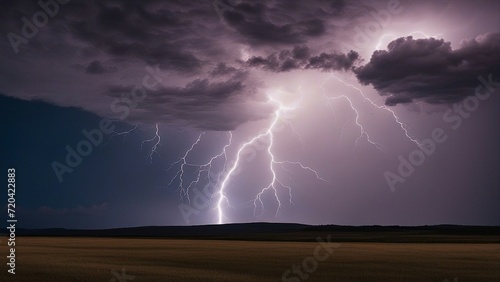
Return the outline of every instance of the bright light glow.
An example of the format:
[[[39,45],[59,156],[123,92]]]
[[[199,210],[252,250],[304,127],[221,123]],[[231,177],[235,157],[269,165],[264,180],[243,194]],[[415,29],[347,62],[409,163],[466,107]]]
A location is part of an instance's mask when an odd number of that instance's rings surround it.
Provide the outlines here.
[[[444,33],[439,33],[434,35],[430,35],[422,31],[413,31],[407,34],[403,33],[401,33],[397,36],[392,33],[383,34],[379,39],[375,47],[375,50],[380,50],[385,49],[387,43],[398,38],[403,37],[411,36],[418,39],[419,38],[440,38],[443,34]]]

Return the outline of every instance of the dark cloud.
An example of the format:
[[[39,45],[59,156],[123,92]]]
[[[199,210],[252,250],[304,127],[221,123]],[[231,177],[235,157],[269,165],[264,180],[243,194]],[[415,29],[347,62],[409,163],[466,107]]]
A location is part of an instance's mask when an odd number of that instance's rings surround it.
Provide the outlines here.
[[[295,46],[293,50],[292,49],[293,58],[299,60],[305,60],[310,57],[310,52],[308,47],[304,45],[300,46]]]
[[[106,68],[102,65],[100,61],[96,60],[88,64],[85,70],[86,73],[91,74],[100,74],[104,73],[111,72],[108,68]]]
[[[159,65],[162,69],[186,72],[193,72],[199,69],[203,61],[196,56],[194,50],[189,44],[188,33],[175,34],[166,28],[180,28],[184,25],[188,27],[189,23],[179,18],[175,13],[164,11],[166,15],[161,16],[154,12],[148,12],[146,3],[144,6],[128,4],[125,2],[118,6],[108,7],[103,3],[99,3],[99,11],[95,19],[79,19],[68,22],[68,28],[72,36],[101,50],[113,57],[121,59],[139,59],[150,65]],[[86,8],[91,10],[92,6]]]
[[[198,52],[203,51],[202,46],[194,47],[193,36],[210,44],[210,37],[205,37],[200,34],[196,34],[196,27],[203,18],[208,15],[216,16],[209,3],[202,4],[182,3],[175,1],[164,1],[150,0],[138,2],[134,1],[118,1],[106,0],[104,1],[72,1],[64,5],[58,5],[58,10],[54,17],[49,17],[50,24],[39,28],[41,34],[36,35],[30,44],[20,46],[24,49],[28,49],[38,44],[37,49],[45,49],[52,44],[62,47],[91,48],[98,49],[101,53],[123,61],[139,60],[151,65],[157,65],[166,70],[174,70],[184,72],[197,72],[203,64],[203,60],[198,57]],[[2,5],[9,13],[2,13],[0,30],[20,34],[22,25],[21,18],[25,17],[30,20],[36,12],[43,11],[36,1],[8,1]],[[57,33],[49,40],[43,40],[52,32]],[[201,13],[199,9],[204,6],[207,12]]]
[[[239,79],[242,75],[238,73],[230,80],[213,82],[206,79],[197,79],[188,83],[183,87],[162,87],[152,91],[148,91],[147,96],[131,114],[127,119],[131,121],[149,122],[176,123],[181,120],[183,125],[202,130],[224,131],[233,130],[238,126],[245,122],[264,118],[271,112],[261,108],[257,113],[252,105],[258,101],[251,101],[255,99],[254,90]],[[107,95],[117,98],[132,91],[133,86],[112,86],[107,91]]]
[[[497,81],[500,76],[499,68],[500,64],[500,32],[493,32],[479,36],[474,39],[463,41],[458,49],[453,50],[450,43],[440,39],[413,39],[412,37],[400,38],[391,42],[388,46],[388,50],[379,50],[374,52],[369,62],[365,65],[354,70],[361,84],[371,84],[380,94],[387,97],[386,104],[391,106],[416,101],[424,101],[432,104],[455,103],[470,95],[474,95],[475,88],[478,84],[478,76],[487,77],[491,74]]]
[[[324,71],[333,70],[346,70],[350,69],[353,65],[355,63],[359,60],[359,54],[356,52],[351,50],[348,54],[326,53],[321,53],[320,55],[311,57],[305,68],[312,69],[320,69]]]
[[[332,16],[338,17],[347,6],[340,1],[328,3],[319,0],[307,2],[301,1],[230,1],[238,5],[231,6],[224,4],[231,10],[222,10],[222,15],[231,31],[226,30],[218,18],[218,12],[213,5],[213,1],[162,1],[158,0],[136,1],[123,1],[105,0],[103,1],[73,1],[59,7],[59,13],[49,20],[52,22],[41,30],[58,32],[56,36],[49,41],[42,41],[42,36],[37,36],[34,41],[39,41],[38,49],[43,49],[52,44],[61,45],[76,44],[76,39],[80,48],[94,48],[114,58],[121,60],[139,60],[151,65],[159,65],[162,69],[190,73],[199,72],[210,60],[220,43],[219,36],[230,36],[239,41],[259,46],[278,44],[294,45],[329,34],[332,28],[329,22]],[[35,3],[27,1],[6,1],[3,5],[9,12],[3,14],[1,30],[6,32],[15,31],[20,34],[20,18],[24,16],[28,18],[42,9]],[[224,29],[227,34],[223,35]]]
[[[310,56],[309,48],[306,46],[297,46],[292,50],[284,50],[278,53],[274,53],[265,58],[258,56],[254,56],[247,60],[246,64],[251,67],[260,67],[266,70],[274,72],[284,72],[299,69],[318,69],[324,71],[342,70],[345,71],[351,69],[355,63],[359,61],[359,55],[356,51],[351,51],[347,54],[329,53],[322,53],[316,56]]]
[[[213,76],[219,76],[231,74],[235,74],[237,71],[237,69],[233,67],[229,66],[222,62],[221,62],[217,64],[217,66],[209,73]]]
[[[299,21],[294,23],[281,25],[275,24],[261,17],[258,17],[254,20],[249,20],[243,13],[233,12],[226,12],[225,18],[231,27],[235,29],[249,41],[255,44],[271,44],[276,43],[289,44],[293,44],[305,42],[308,37],[314,37],[324,35],[326,30],[323,21],[318,19],[313,19],[305,21]]]
[[[196,128],[217,130],[232,129],[246,122],[263,118],[269,115],[263,89],[266,84],[253,67],[260,67],[277,73],[297,69],[348,70],[358,58],[356,53],[342,54],[321,52],[326,44],[335,49],[335,33],[339,32],[335,20],[345,21],[354,17],[355,13],[346,13],[360,5],[342,1],[309,1],[287,0],[253,1],[223,1],[229,9],[218,13],[213,1],[163,1],[159,0],[127,1],[106,0],[74,1],[59,6],[58,11],[38,33],[26,43],[19,46],[20,54],[25,60],[16,60],[5,55],[13,52],[8,40],[0,42],[0,53],[5,67],[0,67],[1,77],[15,77],[19,80],[6,79],[0,85],[0,90],[13,96],[29,99],[36,97],[58,105],[79,107],[102,116],[112,116],[108,105],[110,89],[130,90],[132,86],[141,85],[146,66],[159,66],[161,75],[174,74],[163,81],[139,107],[131,112],[130,118],[137,121],[164,122],[191,125]],[[32,20],[34,14],[43,10],[35,1],[2,1],[0,12],[0,30],[5,34],[12,32],[22,34],[22,16]],[[245,64],[241,63],[243,58],[257,54],[268,54],[277,50],[286,50],[267,57],[254,57]],[[51,73],[37,70],[32,65],[52,65]],[[22,83],[28,79],[26,74],[40,79],[29,84]],[[183,87],[177,87],[187,81],[192,81]],[[70,81],[83,81],[78,86]],[[311,54],[310,48],[317,54]]]
[[[237,32],[242,40],[253,45],[294,45],[299,44],[331,34],[334,27],[331,23],[332,19],[341,18],[347,11],[359,6],[364,6],[360,3],[341,1],[325,1],[321,0],[311,1],[290,0],[286,1],[275,1],[239,1],[237,5],[221,7],[223,12],[223,16],[229,27]],[[355,16],[354,12],[351,16]]]

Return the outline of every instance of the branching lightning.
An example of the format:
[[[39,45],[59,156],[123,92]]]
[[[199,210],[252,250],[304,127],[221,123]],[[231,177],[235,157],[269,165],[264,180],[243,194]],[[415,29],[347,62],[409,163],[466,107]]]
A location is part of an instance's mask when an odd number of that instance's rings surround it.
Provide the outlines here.
[[[369,143],[379,150],[383,151],[382,150],[380,146],[372,140],[368,133],[365,130],[363,126],[359,121],[359,112],[354,106],[351,100],[348,96],[344,95],[340,95],[332,97],[326,95],[326,92],[324,86],[328,80],[334,77],[336,78],[332,73],[321,85],[322,92],[324,97],[327,101],[328,105],[333,109],[333,105],[332,105],[331,101],[337,100],[342,98],[348,101],[350,107],[355,114],[356,115],[355,120],[356,125],[360,128],[360,134],[356,140],[355,143],[357,147],[359,140],[365,136],[368,143]],[[343,136],[343,131],[341,133]]]
[[[156,141],[153,145],[150,152],[149,157],[152,163],[152,157],[154,153],[158,154],[156,150],[157,150],[158,145],[160,144],[161,138],[159,134],[159,129],[158,122],[155,126],[156,129],[154,137],[150,139],[144,140],[141,144],[141,151],[142,149],[144,144],[147,143]]]
[[[138,127],[139,123],[135,123],[137,124],[131,129],[126,131],[120,132],[118,132],[114,131],[112,136],[110,137],[112,138],[116,136],[123,136],[125,139],[127,135],[138,129]]]
[[[361,89],[353,85],[348,83],[334,75],[330,74],[321,85],[323,92],[324,97],[329,101],[338,99],[342,98],[346,99],[349,103],[352,109],[356,114],[356,118],[355,120],[357,125],[361,131],[360,136],[356,140],[356,145],[360,139],[365,135],[368,142],[373,145],[378,149],[381,150],[379,146],[375,142],[371,141],[370,137],[363,128],[363,127],[359,122],[359,112],[354,107],[351,99],[345,95],[340,95],[332,97],[327,96],[325,92],[324,85],[329,79],[334,78],[345,85],[354,89],[358,91],[362,97],[364,101],[369,103],[376,108],[384,110],[389,112],[393,117],[395,121],[403,131],[407,139],[412,142],[419,147],[422,148],[423,145],[416,139],[411,136],[408,131],[408,126],[399,120],[400,119],[393,110],[388,107],[384,105],[378,105],[370,99],[363,93]]]
[[[279,160],[274,153],[274,147],[276,143],[275,132],[281,119],[288,125],[294,135],[299,137],[290,120],[284,118],[284,114],[296,109],[296,106],[287,106],[269,94],[269,102],[276,105],[276,109],[268,127],[262,132],[254,136],[237,148],[233,162],[228,167],[228,150],[233,144],[233,132],[227,132],[227,141],[223,147],[205,163],[197,163],[191,160],[193,151],[204,139],[205,132],[200,133],[197,138],[189,147],[180,158],[169,166],[167,170],[178,169],[167,185],[171,186],[177,181],[177,187],[180,192],[180,201],[191,201],[191,191],[198,188],[201,183],[205,185],[203,190],[210,186],[215,188],[209,203],[213,203],[217,214],[217,221],[220,225],[228,220],[224,212],[227,207],[232,207],[228,194],[229,185],[232,179],[237,173],[238,167],[242,165],[242,157],[246,149],[257,148],[264,144],[266,154],[268,158],[267,168],[271,176],[262,188],[249,203],[254,208],[254,215],[263,214],[265,210],[265,205],[263,199],[264,195],[269,193],[278,205],[273,215],[277,216],[284,203],[279,194],[280,189],[287,191],[288,204],[293,206],[292,195],[292,189],[281,177],[282,172],[288,172],[287,166],[294,166],[314,175],[320,181],[325,181],[316,170],[297,161]],[[369,144],[382,151],[381,146],[375,142],[364,127],[360,120],[360,113],[351,98],[345,94],[331,96],[327,95],[325,88],[327,81],[333,78],[347,86],[357,90],[360,94],[364,102],[368,102],[376,108],[390,112],[396,123],[400,126],[408,140],[421,147],[420,143],[409,135],[406,124],[402,123],[394,111],[385,105],[379,106],[365,95],[360,89],[331,74],[322,82],[321,87],[323,96],[333,111],[333,102],[340,99],[346,100],[355,115],[354,120],[361,133],[354,142],[357,146],[361,139],[365,139]],[[156,124],[156,132],[152,138],[144,140],[141,144],[141,148],[145,143],[154,142],[149,155],[151,159],[161,141],[158,124]],[[213,164],[220,159],[216,166]]]
[[[168,186],[172,185],[173,182],[177,179],[179,179],[179,183],[178,187],[180,191],[181,196],[181,200],[185,197],[187,197],[187,200],[190,201],[189,194],[189,190],[184,187],[184,178],[185,170],[186,166],[194,166],[194,165],[187,162],[187,158],[192,151],[193,151],[195,147],[201,140],[205,132],[201,132],[197,139],[179,160],[171,164],[167,171],[171,169],[176,165],[180,164],[179,168],[175,175],[174,176],[167,185]]]
[[[220,153],[217,154],[212,157],[205,163],[201,164],[197,164],[190,162],[187,160],[192,152],[202,140],[206,132],[202,132],[195,141],[178,161],[171,164],[167,171],[168,171],[178,165],[178,169],[177,172],[167,185],[167,187],[172,185],[177,180],[179,181],[178,188],[180,192],[181,201],[186,200],[190,203],[190,191],[198,186],[202,180],[206,180],[207,184],[203,188],[204,192],[209,186],[217,187],[220,179],[221,172],[216,172],[213,166],[215,161],[223,157],[222,167],[225,168],[227,161],[227,149],[232,143],[232,132],[228,132],[228,139],[227,144],[224,145]],[[196,178],[186,185],[186,178],[185,176],[187,168],[194,168],[196,171]]]
[[[226,193],[226,190],[229,182],[241,162],[241,158],[243,151],[262,138],[267,138],[269,142],[266,151],[269,157],[269,169],[271,174],[271,178],[268,183],[256,196],[253,201],[254,211],[254,215],[259,207],[260,207],[262,214],[264,211],[264,204],[262,200],[262,197],[265,192],[269,190],[271,191],[278,205],[275,214],[276,217],[282,205],[282,201],[278,195],[278,187],[287,189],[289,196],[289,203],[293,205],[292,198],[291,187],[285,184],[278,176],[276,168],[277,164],[281,166],[286,170],[283,166],[286,164],[296,165],[303,169],[312,173],[320,180],[325,181],[324,179],[320,177],[317,171],[299,162],[289,161],[277,161],[273,151],[273,147],[275,140],[273,131],[274,131],[282,115],[287,111],[294,110],[296,107],[288,107],[271,97],[269,97],[270,101],[278,105],[278,109],[274,112],[274,117],[266,131],[255,136],[245,143],[240,146],[236,154],[236,158],[233,165],[230,167],[222,181],[218,193],[217,209],[218,215],[218,223],[221,224],[225,220],[223,208],[223,203],[229,203]]]
[[[195,158],[193,152],[200,143],[204,141],[205,132],[201,132],[195,140],[178,160],[171,164],[167,169],[167,172],[175,168],[176,172],[167,185],[167,187],[176,184],[180,194],[180,201],[186,201],[191,202],[191,191],[198,188],[203,183],[203,192],[208,187],[213,187],[210,200],[217,214],[217,221],[220,225],[229,219],[225,214],[225,209],[232,206],[228,194],[231,180],[238,173],[237,169],[241,166],[244,153],[248,149],[261,149],[263,143],[268,160],[266,168],[269,172],[270,176],[266,183],[249,203],[253,208],[255,217],[259,210],[261,215],[265,212],[264,196],[269,194],[277,204],[274,214],[275,218],[285,203],[280,196],[280,190],[285,190],[288,194],[287,199],[288,205],[293,205],[292,196],[292,189],[282,177],[282,173],[288,173],[288,166],[294,166],[315,176],[317,180],[326,182],[316,170],[297,161],[285,160],[280,160],[274,152],[276,141],[275,131],[278,130],[278,124],[281,120],[288,125],[294,135],[303,143],[296,131],[291,121],[284,117],[285,114],[295,110],[296,106],[290,106],[286,105],[271,95],[268,95],[269,101],[276,106],[272,119],[265,131],[258,133],[235,149],[235,156],[228,166],[228,149],[234,145],[232,132],[227,132],[227,141],[221,149],[207,161],[202,164],[191,160]],[[355,141],[356,147],[362,139],[382,152],[381,146],[374,141],[360,120],[360,112],[351,98],[345,94],[331,96],[326,93],[325,84],[333,78],[347,86],[357,90],[360,94],[363,102],[368,102],[373,107],[390,112],[395,121],[402,129],[407,139],[420,147],[423,146],[415,138],[411,137],[406,126],[399,118],[393,110],[384,105],[380,106],[367,97],[362,90],[331,74],[321,84],[322,93],[330,108],[334,109],[333,102],[342,99],[346,101],[355,115],[354,121],[361,132]],[[155,124],[155,133],[153,137],[142,141],[141,148],[147,143],[153,143],[149,156],[151,162],[153,154],[157,153],[157,149],[161,139],[159,132],[159,125]],[[137,126],[130,130],[115,135],[125,135],[135,130]]]

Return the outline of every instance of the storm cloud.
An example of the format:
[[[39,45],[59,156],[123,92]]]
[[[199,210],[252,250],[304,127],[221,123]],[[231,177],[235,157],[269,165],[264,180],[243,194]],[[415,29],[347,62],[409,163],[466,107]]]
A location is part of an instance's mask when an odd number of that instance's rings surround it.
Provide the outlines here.
[[[37,33],[25,43],[16,46],[24,61],[6,57],[4,67],[0,69],[0,75],[17,77],[0,83],[0,89],[7,95],[29,100],[38,99],[62,106],[79,107],[102,116],[113,116],[108,107],[118,90],[123,95],[142,83],[146,67],[158,67],[158,74],[168,78],[148,93],[148,97],[126,117],[127,122],[157,122],[192,127],[203,130],[231,130],[246,122],[266,118],[271,114],[265,95],[266,85],[258,75],[258,68],[274,72],[312,69],[325,71],[350,69],[360,56],[354,52],[347,54],[335,52],[335,44],[325,47],[317,42],[331,42],[339,31],[337,21],[355,18],[358,11],[364,9],[364,4],[339,1],[191,1],[74,1],[58,6],[57,11],[44,27],[37,28]],[[3,1],[0,31],[6,34],[13,33],[23,37],[23,17],[31,21],[34,14],[44,10],[37,2],[19,1]],[[12,45],[6,39],[0,47],[3,54],[12,53]],[[52,64],[51,72],[32,69],[33,64],[41,65]],[[30,70],[32,77],[44,77],[37,82],[28,81],[25,70]],[[80,81],[78,87],[70,81]],[[243,50],[248,56],[242,56]]]
[[[110,89],[128,90],[142,83],[146,67],[158,67],[160,76],[166,77],[126,119],[130,122],[158,122],[177,125],[187,125],[204,130],[231,130],[247,122],[269,117],[270,112],[265,97],[270,82],[261,72],[285,73],[292,71],[354,71],[361,83],[371,85],[387,98],[387,105],[423,100],[430,103],[450,103],[464,98],[477,83],[476,75],[492,73],[497,77],[499,64],[497,32],[464,42],[460,49],[453,50],[445,40],[401,38],[391,43],[387,51],[376,51],[367,65],[356,67],[363,61],[357,51],[342,53],[338,51],[342,42],[342,33],[347,34],[367,8],[363,3],[342,1],[199,1],[193,2],[148,0],[144,1],[74,1],[59,6],[58,11],[27,43],[18,45],[20,60],[8,55],[12,52],[12,45],[5,39],[0,46],[4,63],[0,68],[0,76],[10,78],[0,82],[0,90],[7,95],[27,100],[38,99],[62,106],[78,107],[102,116],[112,116],[108,106],[114,97]],[[23,17],[31,21],[34,14],[43,10],[36,2],[20,1],[3,1],[0,30],[5,34],[12,32],[22,36]],[[32,66],[51,64],[50,72]]]
[[[411,37],[399,38],[389,43],[387,50],[378,50],[374,52],[369,62],[365,65],[355,69],[358,80],[363,84],[372,86],[383,96],[387,96],[386,104],[391,106],[419,101],[423,101],[432,104],[442,104],[458,102],[470,95],[474,95],[475,88],[479,83],[478,76],[488,77],[490,74],[496,82],[500,75],[499,67],[500,63],[500,32],[491,32],[469,40],[462,41],[459,48],[453,50],[450,43],[442,39],[431,38],[427,39],[415,39]]]
[[[237,74],[233,78],[218,82],[211,81],[207,79],[196,79],[181,87],[160,87],[146,92],[146,97],[143,101],[139,101],[135,110],[130,111],[130,116],[126,116],[128,120],[154,123],[160,120],[170,121],[174,120],[180,122],[180,125],[200,130],[223,131],[235,130],[241,124],[249,121],[262,119],[272,113],[272,108],[260,106],[253,89],[239,79],[243,74]],[[117,86],[107,88],[106,95],[117,98],[132,92],[135,86]],[[259,107],[259,112],[254,111],[255,107]]]
[[[310,52],[308,46],[297,46],[292,50],[284,50],[278,53],[274,53],[265,58],[258,56],[254,56],[246,61],[246,65],[253,67],[260,67],[267,71],[278,72],[284,72],[299,69],[318,69],[324,71],[336,71],[341,70],[345,71],[351,69],[356,62],[359,61],[359,55],[356,51],[351,51],[347,54],[331,53],[324,53],[314,56],[310,56]]]

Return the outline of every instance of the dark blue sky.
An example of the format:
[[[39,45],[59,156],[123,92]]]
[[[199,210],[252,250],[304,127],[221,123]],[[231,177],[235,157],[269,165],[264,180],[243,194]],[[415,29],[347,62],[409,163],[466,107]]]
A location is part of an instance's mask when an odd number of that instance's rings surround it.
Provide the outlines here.
[[[173,190],[164,189],[165,181],[162,171],[165,164],[157,161],[152,164],[139,149],[137,137],[129,136],[125,141],[120,137],[116,137],[95,148],[92,154],[84,158],[81,164],[72,172],[64,175],[64,181],[60,183],[51,166],[52,161],[63,162],[67,152],[63,149],[68,145],[74,147],[83,137],[81,130],[86,128],[91,129],[99,122],[100,118],[92,114],[73,108],[63,108],[40,102],[28,102],[1,96],[2,120],[1,130],[10,138],[4,139],[1,154],[3,160],[10,160],[2,162],[2,170],[12,167],[16,168],[17,180],[17,205],[21,226],[36,226],[101,227],[152,224],[161,224],[166,222],[179,223],[176,209],[167,208],[178,205]],[[84,207],[83,211],[76,210],[80,206]]]

